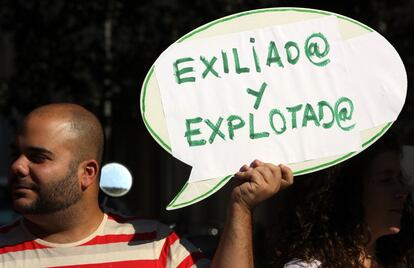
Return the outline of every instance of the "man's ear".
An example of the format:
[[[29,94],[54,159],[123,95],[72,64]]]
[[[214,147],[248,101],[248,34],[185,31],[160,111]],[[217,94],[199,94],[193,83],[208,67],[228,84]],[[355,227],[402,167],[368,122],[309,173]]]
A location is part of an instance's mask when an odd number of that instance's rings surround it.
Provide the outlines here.
[[[82,190],[86,189],[91,185],[99,179],[97,177],[99,173],[99,165],[97,161],[93,159],[83,161],[80,165],[80,169],[81,175],[80,174]]]

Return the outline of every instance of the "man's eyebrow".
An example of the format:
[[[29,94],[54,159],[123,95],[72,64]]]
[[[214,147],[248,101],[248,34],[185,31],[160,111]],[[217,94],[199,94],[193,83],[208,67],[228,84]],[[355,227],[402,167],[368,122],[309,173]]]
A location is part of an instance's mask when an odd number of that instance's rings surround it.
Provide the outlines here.
[[[53,155],[53,153],[49,150],[43,147],[31,146],[26,149],[26,150],[31,152],[34,153],[41,153]],[[9,146],[9,148],[13,151],[17,151],[19,148],[15,143],[11,143]]]
[[[37,147],[31,146],[33,147],[28,147],[27,150],[28,152],[35,153],[41,153],[46,154],[51,156],[55,155],[52,152],[45,148],[41,147]]]

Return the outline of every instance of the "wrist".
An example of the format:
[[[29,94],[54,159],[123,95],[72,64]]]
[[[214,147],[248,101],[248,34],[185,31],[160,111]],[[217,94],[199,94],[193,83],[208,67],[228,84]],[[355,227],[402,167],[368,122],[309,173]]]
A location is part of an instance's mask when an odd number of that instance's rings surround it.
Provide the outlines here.
[[[253,209],[243,202],[231,202],[230,206],[229,207],[229,213],[233,215],[235,215],[239,217],[243,217],[243,218],[247,217],[251,218],[253,214]]]

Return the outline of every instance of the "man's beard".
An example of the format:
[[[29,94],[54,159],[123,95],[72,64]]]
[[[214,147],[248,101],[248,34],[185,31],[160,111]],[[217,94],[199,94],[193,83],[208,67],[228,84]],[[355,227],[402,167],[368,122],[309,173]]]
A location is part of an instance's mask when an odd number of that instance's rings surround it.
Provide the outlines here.
[[[69,170],[65,176],[57,181],[51,182],[40,187],[34,183],[31,184],[31,189],[37,193],[37,198],[29,204],[15,209],[19,213],[24,215],[37,214],[48,214],[64,210],[75,204],[81,199],[82,191],[79,187],[76,177],[76,165],[71,163]]]

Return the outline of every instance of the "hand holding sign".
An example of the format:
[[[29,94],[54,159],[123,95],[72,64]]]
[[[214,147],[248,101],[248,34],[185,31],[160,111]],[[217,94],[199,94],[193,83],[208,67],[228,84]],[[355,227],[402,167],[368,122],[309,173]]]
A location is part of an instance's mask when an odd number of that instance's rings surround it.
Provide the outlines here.
[[[254,160],[249,166],[245,165],[235,174],[234,178],[239,185],[232,189],[232,199],[233,203],[238,203],[249,211],[250,211],[258,204],[264,200],[272,196],[280,190],[290,186],[293,182],[293,175],[291,169],[284,165],[277,166],[270,163],[264,163],[258,160]]]
[[[238,14],[197,29],[169,48],[160,56],[146,78],[141,96],[141,109],[146,126],[157,141],[177,158],[193,167],[189,181],[168,208],[176,208],[191,204],[205,198],[223,186],[242,164],[257,158],[269,163],[288,163],[297,175],[321,169],[345,160],[376,140],[398,116],[404,102],[406,91],[406,77],[404,68],[398,55],[389,43],[378,34],[367,27],[345,17],[327,12],[303,9],[266,9]]]

